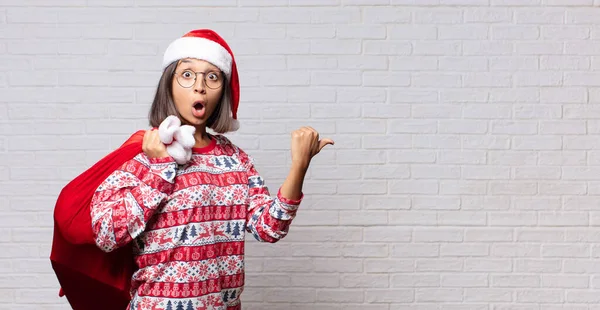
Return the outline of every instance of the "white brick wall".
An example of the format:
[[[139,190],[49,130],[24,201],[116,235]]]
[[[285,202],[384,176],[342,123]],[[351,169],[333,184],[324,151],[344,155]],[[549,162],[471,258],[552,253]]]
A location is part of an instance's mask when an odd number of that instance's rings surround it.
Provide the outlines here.
[[[158,79],[161,54],[171,40],[194,28],[211,27],[228,39],[237,57],[242,83],[241,131],[230,137],[255,157],[273,192],[283,180],[289,163],[289,131],[308,124],[337,141],[316,158],[305,183],[306,199],[288,237],[277,245],[247,243],[247,289],[243,295],[244,309],[489,310],[596,310],[600,301],[600,78],[600,0],[217,0],[212,1],[172,0],[0,0],[0,310],[69,309],[64,300],[57,297],[58,286],[49,264],[53,204],[63,185],[122,142],[133,131],[146,126],[145,116]]]

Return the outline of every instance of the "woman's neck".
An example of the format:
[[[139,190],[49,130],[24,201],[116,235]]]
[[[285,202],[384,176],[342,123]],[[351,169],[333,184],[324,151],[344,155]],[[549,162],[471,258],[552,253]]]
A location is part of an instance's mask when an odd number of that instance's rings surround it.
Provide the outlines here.
[[[194,135],[195,141],[195,143],[194,147],[198,148],[208,146],[210,143],[211,139],[209,135],[206,130],[206,126],[198,126]]]

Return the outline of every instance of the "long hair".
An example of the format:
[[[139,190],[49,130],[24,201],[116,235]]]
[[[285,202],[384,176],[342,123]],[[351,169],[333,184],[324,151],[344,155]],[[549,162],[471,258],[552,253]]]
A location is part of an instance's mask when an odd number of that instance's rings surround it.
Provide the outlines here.
[[[170,115],[175,115],[183,121],[183,119],[177,110],[172,95],[172,89],[174,74],[178,64],[177,60],[165,68],[158,84],[148,117],[150,126],[157,127]],[[223,93],[216,108],[208,119],[206,126],[214,131],[218,133],[224,133],[239,130],[239,124],[237,120],[233,119],[231,107],[231,91],[227,79],[223,80]]]

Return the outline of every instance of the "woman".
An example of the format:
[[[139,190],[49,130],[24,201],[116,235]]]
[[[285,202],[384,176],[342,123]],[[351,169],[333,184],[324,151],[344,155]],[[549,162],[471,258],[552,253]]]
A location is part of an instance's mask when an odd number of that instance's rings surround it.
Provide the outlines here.
[[[223,39],[213,31],[203,29],[192,31],[172,42],[164,54],[163,71],[149,115],[150,123],[155,129],[146,131],[143,140],[142,152],[113,172],[95,191],[91,203],[92,225],[96,245],[105,252],[110,252],[133,242],[135,261],[138,269],[133,275],[130,309],[158,309],[179,310],[202,309],[241,309],[240,298],[244,283],[244,244],[245,232],[249,232],[259,241],[274,243],[285,237],[302,199],[302,183],[311,160],[324,146],[334,142],[328,139],[319,140],[318,132],[309,127],[303,127],[291,133],[292,162],[288,176],[274,197],[270,195],[250,156],[221,134],[238,130],[237,111],[239,96],[239,86],[235,61],[230,49]],[[187,149],[188,155],[176,161],[175,151],[169,152],[170,137],[160,130],[168,121],[173,122],[176,116],[175,123],[193,127],[193,146]],[[207,128],[211,129],[217,134],[209,134]]]

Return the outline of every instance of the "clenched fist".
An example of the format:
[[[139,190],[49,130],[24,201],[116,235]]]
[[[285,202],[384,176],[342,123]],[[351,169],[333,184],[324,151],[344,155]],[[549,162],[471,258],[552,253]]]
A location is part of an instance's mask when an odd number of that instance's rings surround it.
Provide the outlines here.
[[[306,126],[296,130],[291,133],[291,152],[293,165],[297,165],[302,168],[307,169],[312,158],[322,150],[328,144],[334,145],[334,141],[326,138],[320,140],[318,131],[310,127]]]
[[[142,149],[148,158],[162,158],[170,156],[167,151],[165,144],[161,141],[159,135],[158,130],[146,130],[143,140]]]

